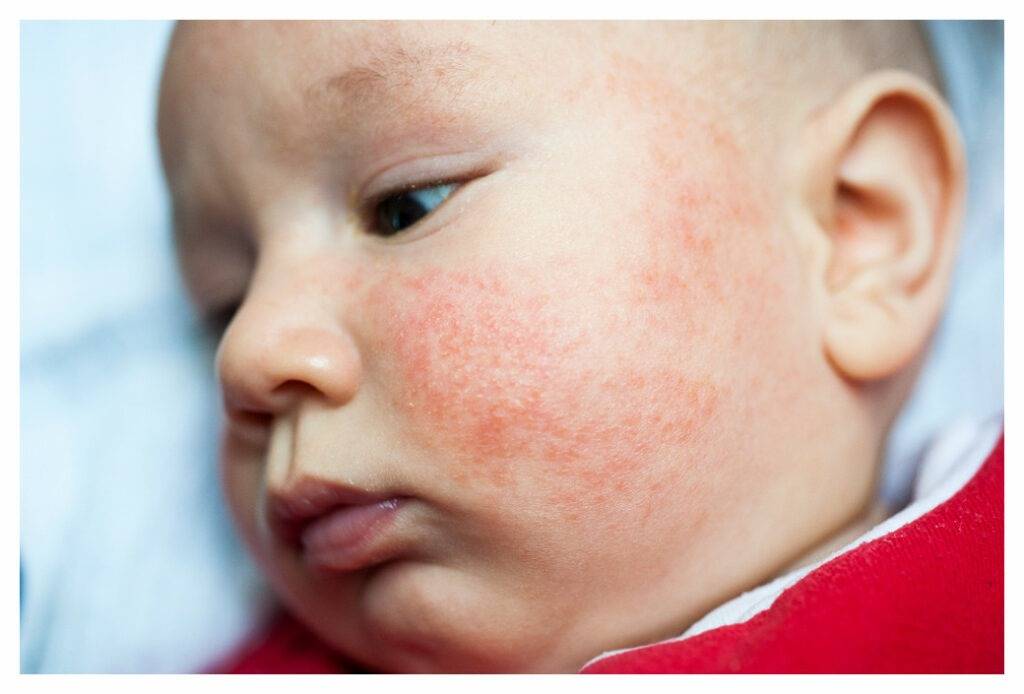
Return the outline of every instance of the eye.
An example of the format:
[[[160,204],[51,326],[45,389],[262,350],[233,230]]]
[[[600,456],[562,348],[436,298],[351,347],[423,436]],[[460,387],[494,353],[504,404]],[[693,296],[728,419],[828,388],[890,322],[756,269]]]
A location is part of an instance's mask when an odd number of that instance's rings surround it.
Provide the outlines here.
[[[410,227],[429,214],[446,200],[457,187],[453,182],[402,191],[384,198],[376,204],[374,233],[386,237],[395,235]]]

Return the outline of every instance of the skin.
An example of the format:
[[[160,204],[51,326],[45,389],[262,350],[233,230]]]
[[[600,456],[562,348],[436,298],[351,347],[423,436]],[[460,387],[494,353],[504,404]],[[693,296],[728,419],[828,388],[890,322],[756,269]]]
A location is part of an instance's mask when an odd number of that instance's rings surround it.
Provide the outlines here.
[[[676,635],[714,605],[765,578],[860,515],[870,492],[883,429],[824,355],[820,342],[821,304],[809,285],[805,256],[785,223],[776,148],[760,143],[719,85],[738,67],[714,64],[714,38],[706,28],[678,28],[670,60],[645,25],[204,23],[178,27],[170,50],[161,94],[160,141],[174,202],[181,264],[195,301],[204,311],[242,301],[219,346],[218,371],[230,420],[222,456],[225,489],[240,532],[287,606],[346,657],[373,669],[392,671],[574,671],[599,652]],[[410,498],[388,533],[393,550],[381,564],[348,573],[320,574],[266,529],[264,498],[304,479],[327,480]],[[371,231],[363,199],[377,190],[441,180],[463,184],[440,208],[402,235],[384,239]]]

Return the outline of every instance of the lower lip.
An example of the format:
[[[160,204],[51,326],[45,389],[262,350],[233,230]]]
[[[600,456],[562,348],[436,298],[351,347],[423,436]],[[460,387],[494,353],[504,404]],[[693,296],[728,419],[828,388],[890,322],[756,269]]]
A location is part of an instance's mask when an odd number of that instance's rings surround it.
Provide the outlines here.
[[[380,560],[378,543],[374,542],[392,521],[403,501],[398,498],[392,498],[372,504],[344,506],[330,513],[310,525],[302,532],[301,540],[307,562],[316,568],[335,571],[351,571],[366,567]]]

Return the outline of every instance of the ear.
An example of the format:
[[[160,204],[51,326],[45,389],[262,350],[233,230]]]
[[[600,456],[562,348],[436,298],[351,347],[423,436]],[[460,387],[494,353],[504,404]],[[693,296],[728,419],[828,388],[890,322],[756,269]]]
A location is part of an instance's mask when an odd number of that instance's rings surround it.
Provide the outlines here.
[[[954,119],[941,97],[926,82],[909,73],[883,70],[866,76],[813,116],[804,129],[799,147],[798,204],[802,225],[813,239],[815,283],[823,300],[823,347],[833,367],[845,378],[860,381],[882,379],[899,372],[921,354],[942,311],[953,264],[966,184],[963,148]]]

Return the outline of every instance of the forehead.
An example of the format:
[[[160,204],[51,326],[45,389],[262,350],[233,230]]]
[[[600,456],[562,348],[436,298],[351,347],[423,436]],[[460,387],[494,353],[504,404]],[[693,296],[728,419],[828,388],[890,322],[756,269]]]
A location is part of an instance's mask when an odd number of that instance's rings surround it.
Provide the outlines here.
[[[521,129],[551,114],[565,116],[565,101],[593,102],[603,110],[609,94],[604,85],[634,83],[633,100],[644,110],[652,94],[666,92],[652,76],[659,70],[690,90],[700,82],[695,73],[706,71],[688,57],[707,52],[712,25],[587,22],[198,22],[178,25],[166,61],[160,101],[159,132],[164,165],[175,202],[202,197],[207,207],[231,185],[251,195],[249,173],[270,162],[282,177],[309,173],[311,163],[333,155],[334,163],[356,160],[368,150],[381,151],[399,139],[422,140],[440,131],[457,131],[461,138],[474,129],[482,133],[515,123]],[[265,177],[258,184],[273,187],[276,183]]]
[[[499,51],[483,49],[484,42],[496,47],[496,36],[479,36],[483,28],[480,24],[367,22],[197,22],[180,25],[174,37],[165,79],[174,84],[177,76],[189,81],[191,89],[206,82],[208,89],[221,96],[238,95],[238,88],[257,88],[266,100],[315,98],[332,89],[344,91],[350,97],[373,95],[374,87],[386,84],[411,84],[425,79],[454,80]]]
[[[168,54],[161,91],[159,125],[162,152],[173,190],[179,169],[217,168],[210,158],[216,151],[235,162],[243,154],[259,153],[301,161],[322,150],[328,137],[334,147],[348,133],[384,130],[413,115],[420,127],[433,123],[452,125],[455,118],[479,114],[488,104],[526,84],[514,74],[539,74],[533,65],[543,56],[553,57],[552,33],[540,24],[369,22],[200,22],[179,25]]]
[[[530,86],[573,83],[589,72],[619,68],[615,60],[624,55],[642,58],[649,68],[660,47],[680,65],[691,64],[686,55],[703,53],[710,43],[704,40],[714,25],[696,23],[529,22],[190,22],[180,24],[175,32],[165,69],[161,110],[163,122],[216,115],[235,109],[261,110],[263,117],[297,108],[337,112],[369,104],[382,106],[432,97],[450,99],[469,89],[492,93],[513,92]]]
[[[162,111],[173,111],[176,118],[210,115],[210,110],[259,110],[264,118],[297,109],[342,111],[368,105],[381,106],[430,94],[449,97],[474,84],[480,85],[504,70],[528,70],[540,55],[555,57],[543,44],[552,37],[543,24],[506,25],[475,22],[198,22],[179,25],[173,38],[164,74]]]

